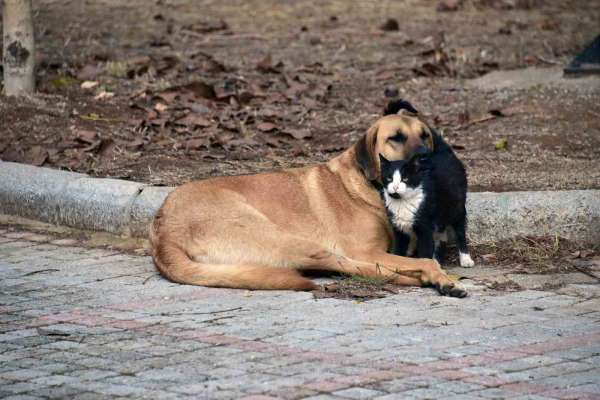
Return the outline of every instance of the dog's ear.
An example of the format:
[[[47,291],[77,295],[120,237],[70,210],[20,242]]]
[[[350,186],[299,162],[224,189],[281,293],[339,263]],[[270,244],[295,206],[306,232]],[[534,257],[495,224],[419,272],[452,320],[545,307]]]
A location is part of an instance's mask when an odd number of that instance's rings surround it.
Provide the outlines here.
[[[411,103],[405,100],[401,99],[397,99],[395,100],[391,100],[384,109],[383,114],[384,115],[398,114],[401,110],[405,110],[413,114],[418,114],[418,111],[413,107]]]
[[[377,137],[378,125],[376,122],[375,124],[371,126],[367,132],[355,145],[355,156],[357,164],[365,176],[369,181],[377,180],[379,177],[377,162],[375,158],[375,150]]]

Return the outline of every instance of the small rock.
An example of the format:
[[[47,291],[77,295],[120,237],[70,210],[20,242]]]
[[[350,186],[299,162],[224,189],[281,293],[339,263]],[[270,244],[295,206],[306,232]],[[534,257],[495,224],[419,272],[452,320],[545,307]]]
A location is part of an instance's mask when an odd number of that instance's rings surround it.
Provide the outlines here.
[[[389,18],[384,24],[380,26],[380,29],[384,31],[398,31],[399,29],[399,24],[397,20],[392,18]]]

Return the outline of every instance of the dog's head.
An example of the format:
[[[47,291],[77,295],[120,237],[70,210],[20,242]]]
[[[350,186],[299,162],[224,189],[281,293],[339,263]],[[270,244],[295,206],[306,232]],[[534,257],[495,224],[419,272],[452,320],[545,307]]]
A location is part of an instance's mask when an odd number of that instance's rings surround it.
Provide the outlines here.
[[[433,134],[430,128],[412,113],[402,110],[398,114],[388,115],[379,119],[369,128],[367,132],[355,145],[355,155],[358,166],[369,181],[380,180],[380,161],[378,155],[382,155],[388,160],[407,160],[416,153],[425,153],[433,150]]]

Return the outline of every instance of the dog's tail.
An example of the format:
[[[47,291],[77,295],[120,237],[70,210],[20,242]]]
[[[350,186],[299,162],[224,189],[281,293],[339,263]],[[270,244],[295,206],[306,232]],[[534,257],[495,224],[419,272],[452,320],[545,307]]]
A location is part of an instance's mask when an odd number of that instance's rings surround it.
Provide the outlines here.
[[[214,287],[267,290],[313,290],[319,288],[316,284],[304,277],[297,270],[281,267],[273,267],[250,264],[217,264],[194,262],[180,244],[170,241],[162,240],[157,234],[155,227],[150,230],[150,238],[152,249],[152,257],[160,273],[168,279],[178,283]]]

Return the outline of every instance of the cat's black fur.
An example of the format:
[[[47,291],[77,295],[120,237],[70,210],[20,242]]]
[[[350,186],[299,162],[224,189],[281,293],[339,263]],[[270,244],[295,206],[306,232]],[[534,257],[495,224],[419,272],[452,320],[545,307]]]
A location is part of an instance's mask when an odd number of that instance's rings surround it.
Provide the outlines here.
[[[434,185],[432,180],[430,159],[426,156],[415,155],[409,160],[388,161],[380,154],[381,178],[383,185],[381,194],[386,206],[386,210],[394,232],[393,253],[400,256],[412,255],[422,258],[433,258],[434,246],[433,231],[435,227],[437,216]],[[395,192],[388,192],[388,186],[392,182],[395,171],[399,171],[403,182],[410,192],[410,200],[407,193],[401,195]],[[394,209],[393,204],[397,204],[404,209],[407,202],[413,203],[410,208],[415,213],[401,213],[409,216],[410,220],[403,219],[406,223],[403,228],[397,220],[398,212]],[[416,242],[413,253],[409,254],[410,235],[411,231],[416,237]],[[417,196],[422,199],[417,203],[413,200]]]
[[[418,225],[415,233],[421,232],[424,242],[423,244],[417,243],[416,256],[431,258],[434,254],[439,263],[443,263],[445,242],[441,242],[439,248],[433,249],[433,238],[429,236],[429,232],[435,231],[439,233],[445,232],[447,227],[453,227],[458,248],[461,253],[468,254],[466,235],[466,226],[467,222],[466,207],[467,177],[465,168],[452,149],[433,128],[434,137],[434,150],[427,155],[428,168],[410,168],[406,170],[412,175],[419,175],[428,183],[423,187],[426,191],[424,208],[423,217],[417,219]],[[404,100],[396,100],[389,103],[383,113],[398,113],[402,108],[414,113],[414,107]],[[394,254],[405,255],[408,244],[404,243],[410,238],[401,232],[394,239]],[[419,164],[423,164],[422,156],[417,159]],[[392,160],[392,167],[401,165]],[[430,224],[430,228],[425,227],[426,224]],[[382,176],[385,171],[382,166]],[[419,179],[413,176],[409,179]],[[387,169],[389,174],[390,164]]]

